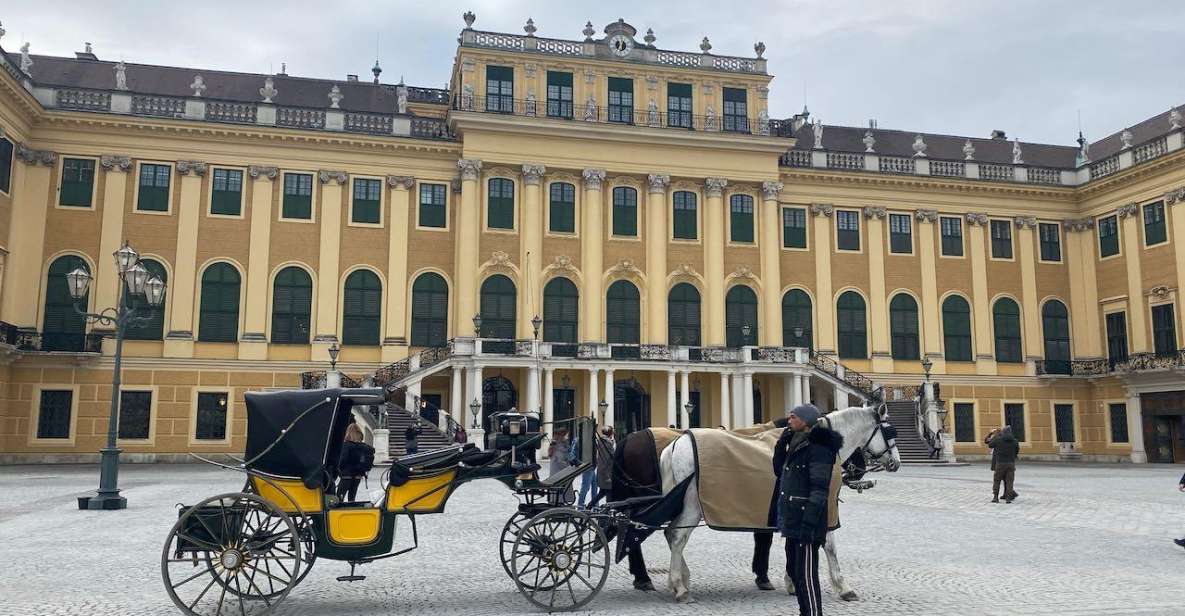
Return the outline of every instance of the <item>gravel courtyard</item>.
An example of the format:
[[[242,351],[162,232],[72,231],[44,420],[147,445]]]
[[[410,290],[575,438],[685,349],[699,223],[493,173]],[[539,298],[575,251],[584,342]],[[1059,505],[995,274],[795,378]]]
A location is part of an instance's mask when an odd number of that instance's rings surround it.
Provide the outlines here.
[[[1185,495],[1176,492],[1181,466],[1022,465],[1018,472],[1016,503],[990,505],[990,474],[983,464],[963,467],[910,466],[895,474],[879,474],[877,487],[862,494],[843,491],[842,529],[837,535],[845,575],[862,600],[851,604],[840,601],[824,578],[826,614],[1185,614],[1185,551],[1169,541],[1185,533]],[[125,466],[120,480],[131,507],[123,512],[78,512],[74,498],[97,486],[97,468],[74,466],[0,466],[0,554],[0,614],[177,614],[162,586],[159,563],[162,542],[176,515],[174,506],[239,488],[240,475],[201,465]],[[419,517],[420,550],[363,567],[364,581],[348,584],[333,579],[349,570],[345,564],[322,560],[279,608],[277,614],[368,614],[433,615],[536,614],[502,571],[497,556],[497,535],[516,504],[512,493],[490,481],[466,485],[453,496],[445,515]],[[797,614],[793,599],[783,592],[758,592],[750,574],[751,539],[747,535],[703,530],[695,532],[687,549],[695,604],[676,605],[665,587],[668,550],[660,535],[647,544],[647,557],[660,592],[645,594],[633,590],[624,563],[614,568],[603,592],[589,605],[593,614]],[[396,544],[411,540],[405,524]],[[775,550],[774,567],[782,567],[780,552]]]

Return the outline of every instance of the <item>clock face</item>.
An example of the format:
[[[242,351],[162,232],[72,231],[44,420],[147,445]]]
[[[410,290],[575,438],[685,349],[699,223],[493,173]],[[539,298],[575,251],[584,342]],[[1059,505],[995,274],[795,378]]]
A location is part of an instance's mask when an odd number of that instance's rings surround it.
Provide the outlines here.
[[[632,51],[634,43],[631,38],[623,34],[617,34],[610,38],[608,42],[611,50],[614,55],[621,57],[628,55]]]

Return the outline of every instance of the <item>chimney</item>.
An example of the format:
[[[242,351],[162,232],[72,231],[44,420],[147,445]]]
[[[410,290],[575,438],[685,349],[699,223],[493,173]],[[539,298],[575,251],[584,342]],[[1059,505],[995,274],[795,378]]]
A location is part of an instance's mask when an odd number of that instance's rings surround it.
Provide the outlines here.
[[[991,139],[996,140],[1006,140],[1007,138],[1005,131],[996,129],[991,131]]]
[[[348,74],[346,80],[349,83],[354,83],[358,82],[358,75],[354,74]]]
[[[98,60],[97,56],[93,53],[93,48],[90,42],[85,43],[84,51],[80,52],[75,52],[76,58],[77,59]]]

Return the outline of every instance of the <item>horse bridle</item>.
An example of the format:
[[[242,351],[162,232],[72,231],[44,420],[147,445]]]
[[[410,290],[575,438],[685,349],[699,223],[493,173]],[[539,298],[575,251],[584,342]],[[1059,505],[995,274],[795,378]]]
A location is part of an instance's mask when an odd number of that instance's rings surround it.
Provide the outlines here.
[[[887,469],[886,456],[891,460],[891,452],[894,447],[897,434],[896,428],[885,418],[878,411],[877,426],[870,434],[868,438],[859,450],[864,452],[866,461],[865,472],[875,472]],[[878,453],[872,452],[869,447],[878,432],[882,437],[886,447]],[[831,429],[830,419],[826,416],[822,416],[819,421],[827,420],[827,429]]]

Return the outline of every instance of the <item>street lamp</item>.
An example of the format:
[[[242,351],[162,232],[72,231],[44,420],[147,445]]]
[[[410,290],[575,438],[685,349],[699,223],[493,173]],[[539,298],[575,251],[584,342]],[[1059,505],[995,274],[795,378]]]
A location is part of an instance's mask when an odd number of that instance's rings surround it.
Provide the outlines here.
[[[804,328],[801,326],[795,326],[793,329],[793,333],[795,337],[796,341],[797,341],[801,344],[803,336],[805,332]]]
[[[534,339],[538,341],[539,333],[540,329],[543,321],[537,313],[531,321],[533,329],[534,335]]]
[[[608,407],[608,403],[603,399],[599,402],[598,406],[600,413],[599,419],[598,423],[604,423]]]
[[[472,319],[474,328],[475,337],[479,338],[481,337],[481,333],[482,317],[480,313],[476,313]]]
[[[691,413],[694,408],[692,403],[688,400],[684,405],[685,413],[688,420],[688,426],[679,426],[682,428],[686,429],[690,428],[690,419]]]
[[[471,413],[472,420],[471,423],[471,428],[476,431],[478,428],[478,414],[481,408],[481,404],[475,397],[469,406]]]
[[[929,357],[923,357],[921,364],[923,368],[925,374],[925,378],[928,383],[930,379],[930,374],[933,364]]]
[[[87,295],[92,276],[87,270],[81,267],[66,274],[68,290],[74,302],[74,310],[87,321],[114,327],[115,349],[107,440],[106,447],[101,450],[100,485],[95,496],[79,498],[79,509],[100,510],[124,509],[127,505],[126,498],[119,495],[118,480],[119,450],[117,445],[123,342],[128,328],[148,322],[162,305],[167,285],[146,268],[135,251],[126,241],[121,248],[113,253],[120,283],[116,306],[104,308],[96,313],[88,313],[80,303]],[[132,304],[131,299],[142,297],[147,307]]]
[[[331,363],[331,370],[336,370],[336,364],[341,350],[337,342],[335,342],[329,347],[328,352]]]
[[[745,346],[749,342],[749,338],[752,331],[751,324],[745,323],[741,328],[743,338],[742,342],[742,346]]]

